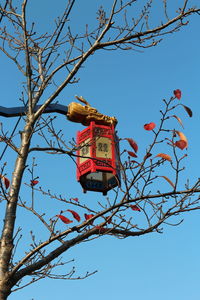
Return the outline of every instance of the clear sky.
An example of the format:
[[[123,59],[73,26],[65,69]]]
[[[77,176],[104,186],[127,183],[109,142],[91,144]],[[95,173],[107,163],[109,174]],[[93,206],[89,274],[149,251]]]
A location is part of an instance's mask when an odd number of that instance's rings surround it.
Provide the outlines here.
[[[78,76],[80,80],[78,84],[67,87],[58,97],[59,103],[67,105],[75,100],[74,95],[81,95],[100,111],[108,115],[116,116],[119,122],[117,128],[120,137],[130,137],[137,141],[140,150],[143,155],[150,140],[150,132],[144,131],[143,124],[151,122],[159,123],[163,97],[169,99],[173,94],[173,89],[182,89],[182,102],[193,110],[194,116],[190,119],[185,112],[181,111],[179,115],[182,119],[185,127],[184,132],[189,141],[188,156],[182,183],[188,178],[193,182],[199,177],[199,101],[200,39],[199,32],[200,16],[193,16],[188,26],[183,27],[180,32],[167,36],[158,46],[138,52],[134,51],[99,52],[90,58]],[[65,267],[67,272],[71,266],[75,266],[77,276],[83,275],[87,272],[98,270],[96,274],[84,280],[68,281],[44,279],[10,296],[11,300],[22,300],[84,299],[91,300],[110,299],[119,300],[123,299],[152,300],[199,300],[200,288],[200,258],[199,211],[180,216],[177,220],[185,219],[178,227],[164,226],[163,234],[153,233],[140,237],[121,239],[117,239],[113,237],[103,237],[74,247],[66,253],[65,260],[76,260]],[[102,200],[102,196],[91,192],[84,194],[76,180],[75,165],[70,159],[42,154],[34,154],[37,158],[36,173],[39,177],[40,185],[46,190],[50,189],[54,193],[61,194],[66,197],[76,197],[88,203]],[[19,99],[22,88],[22,80],[14,65],[9,63],[8,59],[1,55],[0,59],[1,71],[1,105],[9,107],[20,105]],[[64,6],[58,2],[43,0],[34,0],[29,15],[35,19],[35,23],[39,22],[38,28],[45,31],[52,26],[53,18],[57,16]],[[85,23],[95,20],[94,10],[101,5],[109,5],[112,1],[96,1],[77,1],[72,18],[74,31]],[[63,128],[67,141],[75,137],[77,131],[83,129],[82,125],[68,122],[64,116],[57,116],[57,128]],[[61,205],[36,193],[36,198],[44,212],[53,216],[59,212]],[[23,233],[26,238],[33,226],[39,232],[40,228],[19,210],[18,226],[24,226]],[[7,150],[3,162],[8,161],[7,174],[11,176],[14,161],[11,153]],[[5,130],[11,130],[16,119],[7,120],[0,118]],[[24,184],[31,180],[28,176],[23,179],[23,197],[30,197],[30,191]],[[154,18],[159,17],[159,11],[154,11]],[[190,2],[198,4],[198,0]],[[4,144],[0,144],[1,152]],[[172,16],[173,9],[169,12]],[[24,244],[20,248],[21,252]]]

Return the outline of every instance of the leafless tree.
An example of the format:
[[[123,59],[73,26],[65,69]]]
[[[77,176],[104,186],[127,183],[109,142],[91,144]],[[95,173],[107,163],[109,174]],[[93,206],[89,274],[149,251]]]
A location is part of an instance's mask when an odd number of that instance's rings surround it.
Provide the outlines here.
[[[66,0],[66,7],[61,15],[47,32],[39,32],[37,28],[37,20],[28,19],[30,0],[6,0],[0,6],[0,46],[1,54],[7,56],[16,66],[24,77],[26,82],[22,84],[22,101],[25,108],[25,115],[23,119],[23,126],[18,136],[15,131],[10,136],[1,126],[1,140],[8,148],[15,152],[16,160],[11,182],[6,176],[6,165],[1,166],[1,201],[6,203],[4,222],[2,229],[0,249],[0,299],[4,300],[13,292],[45,277],[69,279],[74,276],[74,268],[66,274],[54,274],[55,267],[68,263],[61,260],[59,256],[77,244],[105,235],[123,238],[130,236],[138,236],[157,231],[162,231],[162,224],[170,223],[170,217],[178,215],[188,211],[199,209],[199,180],[192,187],[187,184],[180,190],[178,184],[186,154],[179,155],[181,149],[187,148],[187,140],[183,133],[177,130],[170,130],[166,122],[174,116],[181,125],[181,120],[173,112],[180,103],[176,103],[176,96],[163,102],[164,107],[161,112],[161,123],[157,130],[152,128],[153,139],[142,162],[135,162],[137,146],[131,138],[121,139],[123,143],[130,143],[130,150],[121,152],[121,168],[122,184],[120,188],[115,189],[112,198],[106,197],[102,203],[98,203],[93,207],[86,206],[77,199],[69,199],[37,187],[37,179],[34,174],[35,166],[35,159],[31,164],[28,158],[30,153],[41,151],[51,154],[61,154],[65,156],[75,157],[77,148],[75,143],[66,143],[60,130],[55,129],[53,118],[49,116],[45,118],[43,114],[48,107],[57,100],[58,95],[69,85],[79,81],[76,77],[81,67],[85,65],[89,57],[101,50],[102,56],[107,54],[105,50],[135,50],[145,48],[154,47],[162,40],[165,35],[175,33],[187,24],[189,19],[192,15],[200,13],[200,7],[189,7],[191,0],[181,0],[182,4],[175,12],[169,14],[170,4],[167,0],[160,1],[159,5],[160,15],[156,18],[152,15],[153,0],[146,0],[141,8],[141,1],[133,0],[112,0],[106,8],[100,7],[94,24],[85,24],[84,31],[73,32],[70,25],[72,12],[79,5],[76,0]],[[20,229],[15,226],[17,218],[17,207],[30,211],[48,233],[45,240],[41,240],[32,230],[28,250],[23,254],[16,256],[16,252],[21,240]],[[64,216],[65,210],[61,211],[59,215],[49,218],[41,212],[34,203],[34,194],[36,190],[42,194],[47,196],[70,207],[69,213],[80,223],[75,226],[71,225],[69,220]],[[29,187],[33,193],[31,199],[24,200],[20,194],[23,177],[27,171],[32,177]],[[173,158],[165,153],[157,153],[156,146],[167,141],[173,150]],[[158,191],[155,187],[159,176],[173,188],[171,192]],[[142,213],[141,223],[137,225],[131,217],[134,210]],[[162,171],[162,166],[167,166],[169,174],[175,174],[175,183]],[[60,230],[58,225],[60,221],[70,224],[64,231]],[[39,134],[41,144],[36,143],[34,137],[35,133]],[[191,109],[182,105],[190,117],[192,113]],[[79,216],[85,214],[84,222],[80,220]],[[91,276],[91,272],[82,277]],[[61,72],[63,76],[58,76]]]

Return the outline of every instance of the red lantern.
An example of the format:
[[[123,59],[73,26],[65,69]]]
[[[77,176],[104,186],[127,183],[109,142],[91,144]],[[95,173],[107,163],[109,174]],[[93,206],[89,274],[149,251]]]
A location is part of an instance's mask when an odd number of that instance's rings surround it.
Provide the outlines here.
[[[115,187],[120,185],[119,162],[119,156],[118,139],[115,133],[114,125],[108,126],[95,124],[95,122],[91,122],[89,126],[82,131],[78,132],[77,137],[78,150],[77,153],[78,154],[77,161],[77,179],[82,186],[84,192],[89,191],[93,191],[102,192],[105,196],[109,190]]]

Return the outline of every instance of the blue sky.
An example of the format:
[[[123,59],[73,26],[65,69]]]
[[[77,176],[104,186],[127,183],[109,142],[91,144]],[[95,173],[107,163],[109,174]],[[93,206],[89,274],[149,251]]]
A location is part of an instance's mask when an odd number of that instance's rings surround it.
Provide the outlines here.
[[[157,47],[147,49],[141,52],[127,51],[106,52],[100,51],[95,55],[91,57],[79,74],[80,80],[78,84],[67,87],[58,97],[59,103],[67,105],[75,100],[74,95],[81,95],[100,111],[108,115],[116,116],[119,122],[117,128],[120,137],[130,137],[137,141],[139,148],[139,155],[143,155],[148,144],[151,140],[149,132],[144,131],[143,124],[151,122],[159,123],[163,97],[169,99],[173,94],[173,90],[178,88],[182,90],[182,102],[193,110],[194,115],[191,120],[183,110],[176,113],[182,118],[185,126],[184,132],[189,141],[188,156],[182,183],[189,177],[193,183],[199,176],[199,81],[200,58],[199,16],[194,16],[188,25],[175,34],[167,36]],[[96,274],[84,280],[70,281],[53,280],[46,279],[13,294],[9,299],[38,300],[52,300],[56,298],[97,300],[104,299],[122,300],[122,298],[144,300],[178,300],[199,299],[200,285],[199,270],[200,266],[199,253],[200,244],[199,225],[199,211],[183,215],[184,221],[179,227],[164,226],[164,234],[158,234],[154,233],[137,238],[118,239],[105,237],[81,244],[71,249],[65,256],[66,260],[75,260],[69,267],[75,265],[78,277],[89,271],[99,270]],[[32,155],[37,157],[36,173],[39,177],[40,185],[45,189],[69,197],[78,197],[84,202],[93,205],[97,201],[103,201],[102,196],[94,193],[83,194],[80,186],[76,181],[75,164],[68,158],[49,156],[40,153]],[[20,105],[19,99],[22,88],[22,80],[15,68],[6,58],[1,56],[0,61],[2,73],[0,85],[1,91],[1,105],[10,107]],[[53,15],[57,15],[62,9],[61,5],[38,0],[31,4],[30,17],[35,16],[40,25],[40,29],[48,30],[52,25]],[[85,22],[94,21],[93,10],[106,2],[108,6],[111,1],[92,1],[92,5],[88,1],[75,9],[72,20],[74,29],[82,27]],[[62,205],[51,199],[43,197],[37,192],[36,197],[38,207],[50,215],[54,215],[62,209]],[[77,131],[83,129],[83,125],[67,122],[64,116],[57,116],[57,128],[62,128],[68,141],[75,136]],[[32,220],[19,209],[19,218],[17,224],[24,227],[23,232],[25,238],[29,236],[32,225]],[[13,154],[7,150],[3,162],[7,161],[7,174],[11,176],[14,160]],[[30,191],[25,185],[30,179],[27,174],[23,181],[22,190],[23,197],[30,198]],[[1,118],[5,129],[11,129],[16,119],[5,120]],[[18,255],[26,245],[21,243]],[[158,182],[159,188],[167,188],[162,183]],[[43,236],[38,226],[34,224],[35,229]],[[155,11],[154,19],[159,18],[158,12]],[[4,146],[0,144],[0,151]]]

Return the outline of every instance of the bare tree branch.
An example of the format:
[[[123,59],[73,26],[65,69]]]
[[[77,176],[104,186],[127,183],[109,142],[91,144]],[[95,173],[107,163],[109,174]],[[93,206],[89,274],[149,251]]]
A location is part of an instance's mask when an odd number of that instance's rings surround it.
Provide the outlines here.
[[[187,147],[187,140],[184,134],[165,124],[174,117],[181,125],[182,121],[173,113],[180,104],[176,103],[176,94],[168,100],[163,100],[160,125],[152,129],[152,140],[143,159],[135,161],[136,153],[133,140],[127,137],[119,139],[121,143],[128,142],[132,151],[123,149],[118,162],[123,183],[114,189],[112,197],[96,203],[95,208],[80,202],[78,198],[67,199],[41,187],[37,188],[38,176],[35,172],[37,165],[35,157],[30,168],[29,154],[35,151],[56,155],[64,154],[71,158],[78,157],[101,162],[101,159],[78,155],[76,151],[92,145],[78,145],[74,139],[66,141],[61,128],[56,129],[55,118],[43,118],[42,113],[52,111],[52,103],[68,85],[78,82],[77,75],[91,56],[96,55],[97,50],[102,50],[102,55],[106,55],[106,50],[132,50],[145,49],[156,46],[167,35],[176,32],[188,24],[189,18],[196,14],[200,14],[200,7],[188,8],[191,1],[184,0],[177,12],[170,12],[170,1],[162,0],[162,17],[154,18],[153,13],[153,0],[147,0],[141,9],[139,0],[113,0],[112,5],[99,8],[93,24],[86,24],[75,32],[71,26],[72,10],[76,9],[77,0],[68,0],[61,16],[48,32],[39,33],[29,16],[29,0],[20,0],[16,7],[14,0],[6,0],[0,7],[0,52],[12,61],[27,81],[22,84],[23,120],[25,124],[21,129],[16,144],[14,135],[18,122],[10,137],[1,129],[0,141],[6,143],[17,155],[11,183],[6,176],[6,164],[0,171],[0,202],[5,201],[6,207],[0,246],[0,300],[6,300],[11,292],[20,289],[46,277],[57,279],[78,279],[73,268],[65,274],[57,274],[54,269],[65,264],[59,256],[81,242],[87,242],[105,235],[121,238],[132,236],[139,236],[155,232],[162,232],[162,225],[178,226],[182,221],[178,218],[176,222],[173,217],[178,217],[187,212],[200,209],[199,201],[200,183],[198,178],[192,186],[185,182],[185,187],[180,186],[181,176],[184,169],[184,161],[187,155],[178,153],[177,148],[185,151]],[[21,228],[15,234],[15,225],[17,216],[17,207],[29,213],[44,230],[44,237],[41,241],[34,232],[34,228],[30,233],[30,243],[25,251],[16,259],[16,251],[23,238],[19,233]],[[54,216],[44,214],[36,204],[37,193],[63,205],[64,209]],[[25,201],[20,195],[23,178],[31,177],[29,182],[24,187],[31,190]],[[157,147],[163,143],[172,149],[172,157],[165,153],[157,153]],[[162,179],[171,190],[157,190],[157,183]],[[64,216],[67,211],[78,222],[76,226],[71,225],[72,221]],[[131,211],[137,211],[141,217],[137,223],[132,216]],[[76,97],[88,108],[90,104],[83,98]],[[59,227],[62,220],[67,226],[64,230]],[[191,118],[191,109],[182,105]],[[96,272],[91,272],[82,277],[86,278]],[[29,281],[22,282],[27,275]],[[138,12],[133,8],[138,5]]]

